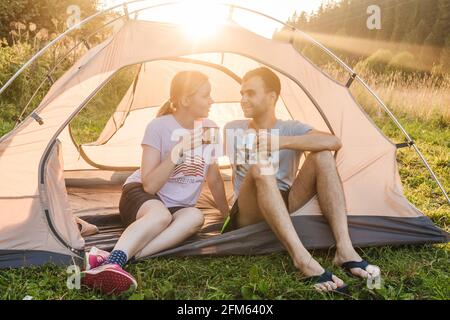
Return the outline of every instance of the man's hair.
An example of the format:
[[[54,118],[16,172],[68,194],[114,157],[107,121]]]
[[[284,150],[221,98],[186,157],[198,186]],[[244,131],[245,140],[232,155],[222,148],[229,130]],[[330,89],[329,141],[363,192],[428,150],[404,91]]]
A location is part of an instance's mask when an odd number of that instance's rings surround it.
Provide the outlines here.
[[[248,80],[251,78],[256,77],[260,77],[262,80],[264,84],[266,92],[270,92],[273,91],[277,94],[277,99],[280,94],[281,88],[280,80],[278,76],[272,71],[269,68],[265,67],[260,67],[249,71],[245,74],[243,78],[243,82]]]

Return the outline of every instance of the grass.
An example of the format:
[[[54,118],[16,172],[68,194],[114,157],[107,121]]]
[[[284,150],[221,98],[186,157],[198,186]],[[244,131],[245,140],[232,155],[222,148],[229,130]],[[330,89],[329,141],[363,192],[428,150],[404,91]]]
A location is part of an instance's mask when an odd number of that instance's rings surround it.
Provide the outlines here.
[[[450,299],[450,281],[449,244],[394,247],[377,247],[358,249],[363,258],[379,265],[382,270],[382,289],[369,290],[363,281],[349,278],[340,270],[330,264],[334,251],[314,251],[314,255],[324,267],[331,270],[351,285],[351,294],[347,296],[334,296],[318,293],[304,283],[286,253],[280,253],[262,256],[160,258],[128,265],[126,269],[137,277],[138,287],[136,292],[118,297],[105,296],[89,290],[68,290],[66,286],[66,269],[50,265],[39,267],[5,270],[0,271],[0,299],[21,299],[28,294],[36,299],[238,299]],[[394,112],[416,142],[445,187],[450,191],[450,120],[448,110],[441,105],[448,106],[449,83],[435,90],[423,84],[421,92],[408,85],[388,83],[389,90],[381,86],[381,82],[373,84],[384,100],[388,100]],[[414,152],[408,148],[399,150],[398,157],[399,169],[406,197],[443,229],[449,231],[450,219],[450,207]],[[110,113],[98,110],[111,105],[111,100],[102,101],[101,96],[74,121],[74,133],[78,142],[89,142],[95,140]],[[403,142],[404,138],[392,123],[381,113],[375,109],[367,97],[355,86],[354,93],[386,135],[396,142]],[[390,100],[389,96],[395,97],[392,91],[402,89],[410,92],[404,100]],[[11,128],[11,124],[0,121],[0,134],[4,134]],[[425,101],[435,101],[439,101],[431,113]],[[425,91],[425,97],[418,99],[411,95],[423,95]]]
[[[381,290],[369,290],[364,282],[346,277],[339,269],[330,265],[330,261],[333,256],[333,251],[317,251],[313,253],[322,264],[347,281],[351,286],[351,294],[344,296],[317,293],[303,282],[286,254],[280,253],[262,256],[171,258],[159,258],[129,265],[125,268],[134,275],[138,282],[138,289],[132,294],[126,294],[119,297],[105,296],[89,290],[68,290],[65,283],[67,276],[65,269],[49,265],[42,267],[15,269],[0,273],[0,299],[21,299],[28,294],[36,299],[130,299],[134,300],[151,299],[303,299],[377,299],[381,300],[400,299],[449,299],[450,291],[448,270],[449,264],[449,245],[435,245],[430,246],[392,248],[388,247],[370,248],[361,250],[362,257],[375,261],[382,267],[383,273]]]
[[[41,267],[5,270],[0,273],[0,299],[21,299],[28,294],[36,299],[450,299],[449,260],[450,244],[435,245],[396,247],[379,247],[360,249],[360,254],[365,258],[378,264],[383,269],[382,288],[377,290],[369,290],[363,281],[348,278],[337,268],[329,264],[333,256],[333,251],[317,251],[313,253],[320,263],[334,272],[352,286],[351,296],[334,296],[317,293],[301,281],[301,277],[294,267],[289,257],[284,253],[261,256],[207,257],[171,258],[160,258],[129,265],[126,269],[137,277],[138,290],[131,295],[124,295],[120,297],[109,297],[87,290],[68,290],[66,286],[66,269],[50,265]],[[406,195],[417,207],[421,209],[440,227],[448,231],[450,223],[450,210],[436,186],[430,181],[429,176],[411,150],[399,151],[399,167]],[[401,118],[407,129],[416,140],[445,186],[450,186],[450,126],[447,122],[441,123],[438,119],[426,122],[415,119]],[[382,130],[395,137],[394,126],[385,124]]]

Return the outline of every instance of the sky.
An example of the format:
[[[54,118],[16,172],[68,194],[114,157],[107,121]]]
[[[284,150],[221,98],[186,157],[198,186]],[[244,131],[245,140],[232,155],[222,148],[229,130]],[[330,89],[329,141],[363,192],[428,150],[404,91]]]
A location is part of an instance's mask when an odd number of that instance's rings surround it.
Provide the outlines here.
[[[228,12],[226,7],[214,6],[214,3],[229,3],[255,10],[284,22],[295,12],[298,14],[303,11],[310,13],[318,8],[321,3],[325,3],[328,0],[181,0],[182,4],[180,9],[173,10],[174,6],[167,6],[148,10],[139,14],[139,19],[144,19],[174,22],[184,24],[188,32],[192,35],[197,36],[202,33],[213,32],[213,25],[227,16]],[[275,30],[281,28],[280,24],[271,21],[267,19],[245,11],[236,9],[233,14],[234,21],[251,30],[261,35],[271,38]],[[175,1],[153,0],[148,0],[129,6],[129,12],[139,7],[148,6],[155,4],[166,3]],[[105,8],[122,3],[124,0],[104,0],[103,7]]]
[[[231,3],[260,11],[263,13],[268,14],[283,21],[290,17],[294,11],[300,12],[305,11],[308,13],[318,8],[322,2],[326,2],[326,0],[208,0],[208,2]],[[106,7],[123,2],[123,0],[104,0]],[[161,3],[165,1],[149,0],[145,3]],[[186,0],[189,1],[196,1],[194,0]]]
[[[258,9],[262,11],[263,13],[268,14],[276,18],[284,21],[291,16],[294,11],[298,13],[305,10],[307,14],[317,9],[323,1],[321,0],[237,0],[232,2],[240,3],[245,6]]]

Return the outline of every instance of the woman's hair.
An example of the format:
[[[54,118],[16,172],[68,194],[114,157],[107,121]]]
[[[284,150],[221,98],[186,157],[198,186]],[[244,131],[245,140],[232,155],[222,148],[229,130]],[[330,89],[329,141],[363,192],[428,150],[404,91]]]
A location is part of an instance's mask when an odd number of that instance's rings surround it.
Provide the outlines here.
[[[176,109],[182,97],[189,96],[195,94],[202,85],[208,81],[208,77],[202,73],[198,71],[182,71],[177,73],[174,77],[171,82],[170,93],[170,99],[158,110],[157,117],[163,116],[168,114],[172,114]]]

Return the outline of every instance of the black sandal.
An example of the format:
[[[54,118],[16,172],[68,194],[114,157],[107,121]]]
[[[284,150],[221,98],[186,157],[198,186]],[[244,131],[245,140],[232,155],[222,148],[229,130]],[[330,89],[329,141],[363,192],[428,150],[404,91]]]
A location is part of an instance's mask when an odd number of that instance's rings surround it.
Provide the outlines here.
[[[355,268],[359,268],[367,272],[366,268],[370,265],[369,264],[366,260],[363,260],[359,262],[353,261],[349,261],[342,264],[341,267],[345,272],[345,273],[351,277],[356,278],[361,278],[351,273],[351,269]]]
[[[319,284],[327,282],[334,282],[332,276],[334,275],[330,272],[325,270],[323,274],[306,278],[304,281],[310,283]],[[344,284],[344,285],[334,290],[328,291],[326,292],[333,293],[348,293],[348,285]]]

